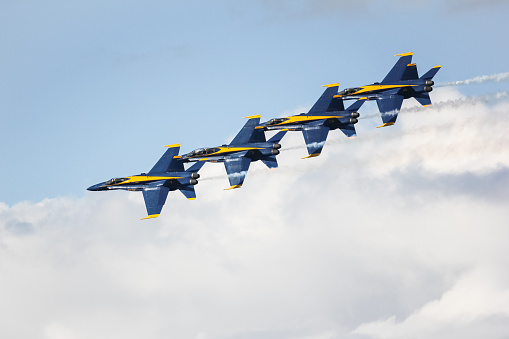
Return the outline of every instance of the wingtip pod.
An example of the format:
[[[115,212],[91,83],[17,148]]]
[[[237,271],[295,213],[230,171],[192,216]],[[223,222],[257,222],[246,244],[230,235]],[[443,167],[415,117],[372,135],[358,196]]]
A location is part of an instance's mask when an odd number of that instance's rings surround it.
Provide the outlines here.
[[[316,157],[317,157],[321,154],[319,153],[315,153],[311,154],[307,156],[302,158],[303,159],[311,158]]]
[[[376,127],[378,128],[385,127],[394,125],[396,123],[392,122],[387,122],[389,123],[385,123],[382,125]]]
[[[179,144],[172,144],[170,145],[166,145],[162,147],[164,147],[173,148],[182,146]]]
[[[251,116],[247,116],[243,118],[250,119],[257,118],[261,118],[261,115],[255,115]]]
[[[406,53],[397,54],[394,56],[402,56],[400,57],[406,56],[413,55],[413,52],[410,52]]]
[[[150,215],[144,218],[141,218],[141,220],[150,219],[156,218],[161,214],[154,214]]]
[[[320,87],[334,87],[339,86],[339,83],[335,83],[331,84],[323,85]]]
[[[233,185],[230,187],[223,190],[228,190],[240,188],[242,187],[242,184],[237,184],[239,185]]]

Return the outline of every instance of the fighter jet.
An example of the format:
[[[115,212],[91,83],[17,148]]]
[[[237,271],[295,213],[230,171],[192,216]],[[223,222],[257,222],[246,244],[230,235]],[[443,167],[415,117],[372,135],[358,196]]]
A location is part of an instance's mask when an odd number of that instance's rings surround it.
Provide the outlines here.
[[[119,178],[114,178],[104,182],[91,186],[86,190],[93,191],[122,190],[135,191],[142,191],[148,215],[145,219],[155,218],[159,216],[164,205],[169,191],[180,190],[188,200],[194,200],[196,196],[193,185],[198,184],[197,179],[201,176],[197,173],[201,168],[204,163],[196,163],[185,171],[181,155],[178,156],[180,144],[164,146],[169,148],[149,172],[136,175]]]
[[[339,84],[322,85],[327,88],[309,112],[283,118],[275,118],[259,125],[255,129],[272,130],[276,130],[287,129],[293,131],[302,131],[309,155],[303,158],[307,158],[319,156],[325,143],[329,130],[340,129],[347,137],[351,138],[356,136],[354,124],[358,122],[359,113],[357,111],[362,105],[365,100],[358,100],[345,110],[342,98],[332,99],[338,93]]]
[[[229,181],[231,186],[226,189],[234,189],[242,186],[251,162],[261,160],[268,168],[278,168],[276,157],[280,152],[279,149],[281,148],[280,141],[286,133],[286,131],[279,132],[267,141],[263,130],[255,130],[255,126],[259,125],[260,115],[246,117],[248,121],[230,144],[207,148],[196,149],[182,157],[183,162],[196,162],[200,163],[207,162],[224,162]]]
[[[416,64],[411,62],[413,53],[405,53],[403,54],[397,54],[400,58],[387,75],[380,83],[376,82],[370,85],[346,89],[338,93],[334,98],[342,98],[343,100],[356,99],[377,100],[377,105],[382,116],[383,124],[377,127],[382,127],[394,125],[401,107],[404,99],[414,97],[419,103],[425,107],[431,105],[429,94],[433,89],[434,83],[432,79],[442,66],[435,66],[419,78],[418,75]]]

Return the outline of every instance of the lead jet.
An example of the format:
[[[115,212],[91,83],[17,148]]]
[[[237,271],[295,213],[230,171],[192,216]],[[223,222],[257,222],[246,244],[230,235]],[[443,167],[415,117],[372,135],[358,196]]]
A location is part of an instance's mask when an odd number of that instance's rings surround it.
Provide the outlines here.
[[[429,94],[433,89],[434,83],[432,79],[442,66],[435,66],[419,78],[416,64],[411,62],[413,53],[405,53],[403,54],[397,54],[400,58],[387,75],[380,83],[376,82],[370,85],[346,89],[338,93],[334,98],[340,98],[344,100],[355,99],[376,100],[383,122],[382,127],[394,125],[401,107],[403,100],[413,97],[424,107],[431,105]]]
[[[104,182],[91,186],[86,190],[93,191],[122,190],[133,191],[142,191],[148,215],[145,219],[155,218],[159,216],[164,205],[169,191],[179,190],[190,200],[194,200],[196,197],[194,186],[198,183],[197,179],[201,176],[197,173],[201,168],[204,163],[196,163],[185,171],[181,155],[178,156],[180,144],[164,146],[169,148],[149,172],[136,175],[119,178],[114,178]]]
[[[230,144],[207,148],[196,149],[182,157],[183,161],[188,162],[196,162],[200,163],[207,162],[224,162],[230,185],[229,189],[239,188],[242,186],[251,162],[260,160],[269,168],[278,168],[276,157],[280,152],[279,149],[281,148],[280,141],[286,133],[286,131],[279,132],[267,141],[263,130],[255,130],[255,126],[259,125],[260,115],[246,117],[248,121]]]
[[[293,131],[302,131],[309,155],[303,158],[315,157],[320,155],[330,130],[340,129],[348,138],[356,137],[356,133],[354,124],[358,122],[359,113],[357,111],[362,105],[365,100],[358,100],[345,110],[342,99],[336,99],[332,98],[338,93],[339,84],[332,84],[322,86],[327,88],[309,112],[283,118],[275,118],[259,125],[255,129],[272,130],[276,130],[287,129]]]

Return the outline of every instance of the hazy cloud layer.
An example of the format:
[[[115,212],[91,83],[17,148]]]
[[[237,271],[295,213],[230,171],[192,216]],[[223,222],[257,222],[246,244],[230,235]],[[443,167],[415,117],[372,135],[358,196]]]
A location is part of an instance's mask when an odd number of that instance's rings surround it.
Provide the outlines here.
[[[222,164],[207,164],[202,171],[204,179],[197,187],[198,200],[189,202],[179,193],[170,194],[160,219],[139,221],[146,214],[141,194],[121,192],[88,192],[80,199],[61,198],[9,206],[0,203],[0,338],[229,338],[313,338],[501,338],[509,332],[508,211],[509,170],[508,101],[472,103],[448,88],[433,91],[434,102],[457,98],[459,105],[401,115],[394,127],[372,130],[359,128],[359,137],[350,141],[337,131],[331,133],[321,157],[303,160],[305,147],[284,152],[278,157],[281,168],[268,171],[261,162],[252,165],[242,190],[222,191],[229,186]],[[283,148],[304,144],[301,134],[293,133],[283,140]]]

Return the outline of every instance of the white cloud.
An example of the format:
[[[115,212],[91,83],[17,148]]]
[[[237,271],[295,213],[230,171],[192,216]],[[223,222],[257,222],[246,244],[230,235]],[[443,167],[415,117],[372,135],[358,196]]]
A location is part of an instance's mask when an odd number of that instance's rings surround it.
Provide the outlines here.
[[[483,338],[498,338],[507,332],[509,276],[505,273],[509,254],[506,244],[508,212],[509,162],[507,102],[461,104],[402,113],[393,127],[367,131],[360,123],[357,140],[346,139],[339,131],[331,132],[321,157],[301,160],[307,154],[302,136],[296,131],[283,139],[283,147],[302,145],[278,156],[279,170],[268,170],[260,161],[252,164],[242,189],[223,191],[229,184],[222,164],[207,164],[201,172],[203,179],[196,187],[198,200],[188,201],[179,193],[171,193],[161,216],[154,220],[138,220],[146,214],[141,194],[121,192],[88,192],[80,199],[61,198],[13,205],[0,204],[0,317],[4,320],[0,330],[1,338],[230,338],[326,338],[471,337],[484,332]],[[434,104],[462,96],[449,88],[433,91]]]

